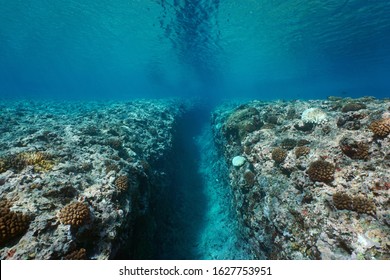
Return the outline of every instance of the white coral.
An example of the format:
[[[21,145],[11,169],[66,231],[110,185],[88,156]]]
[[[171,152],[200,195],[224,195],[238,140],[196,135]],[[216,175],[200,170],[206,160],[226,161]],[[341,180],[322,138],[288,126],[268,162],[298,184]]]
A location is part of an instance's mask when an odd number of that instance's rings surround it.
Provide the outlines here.
[[[325,112],[318,108],[311,108],[307,109],[302,113],[301,118],[304,123],[312,123],[319,124],[323,123],[327,121],[327,116]]]

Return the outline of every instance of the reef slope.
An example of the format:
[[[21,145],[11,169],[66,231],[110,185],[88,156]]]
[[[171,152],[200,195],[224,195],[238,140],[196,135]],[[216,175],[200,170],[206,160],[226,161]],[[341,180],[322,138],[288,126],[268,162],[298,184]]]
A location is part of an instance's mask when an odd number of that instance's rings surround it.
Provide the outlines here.
[[[0,225],[1,229],[0,252],[0,259],[108,259],[123,255],[127,257],[148,257],[148,250],[153,238],[153,221],[150,215],[152,192],[164,178],[164,172],[158,167],[163,166],[164,157],[171,149],[176,120],[185,110],[185,104],[175,100],[157,100],[145,101],[140,100],[126,103],[50,102],[0,102],[0,206],[1,210]],[[134,244],[133,240],[144,240],[138,244]],[[141,227],[145,232],[137,232]]]
[[[390,216],[389,212],[390,162],[390,101],[367,97],[356,99],[330,97],[326,100],[261,102],[255,101],[245,104],[225,104],[216,109],[213,115],[213,127],[215,140],[229,167],[230,184],[234,193],[234,203],[240,222],[240,228],[257,258],[266,259],[390,259]]]

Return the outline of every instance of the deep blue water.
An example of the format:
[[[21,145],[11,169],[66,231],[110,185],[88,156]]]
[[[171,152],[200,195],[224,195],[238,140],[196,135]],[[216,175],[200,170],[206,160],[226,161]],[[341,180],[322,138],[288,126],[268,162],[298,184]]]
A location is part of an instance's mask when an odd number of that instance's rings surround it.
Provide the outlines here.
[[[246,1],[224,0],[98,0],[94,1],[34,0],[0,0],[0,97],[88,99],[181,96],[210,96],[216,99],[242,96],[261,99],[321,98],[330,95],[354,96],[369,95],[380,97],[389,96],[390,82],[390,1],[342,0],[257,0]]]

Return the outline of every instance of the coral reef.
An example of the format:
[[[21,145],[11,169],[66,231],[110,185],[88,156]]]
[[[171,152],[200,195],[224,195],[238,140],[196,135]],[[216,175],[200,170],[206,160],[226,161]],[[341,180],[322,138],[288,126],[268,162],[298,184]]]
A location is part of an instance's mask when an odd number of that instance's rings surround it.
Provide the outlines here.
[[[390,139],[387,130],[388,109],[390,105],[390,101],[364,97],[357,99],[333,97],[326,100],[315,100],[275,101],[271,102],[253,101],[246,105],[232,104],[220,106],[213,114],[213,125],[215,142],[226,162],[234,156],[245,155],[247,161],[245,170],[238,170],[230,165],[229,178],[240,225],[240,230],[256,257],[262,259],[390,259],[390,218],[388,209],[390,178],[389,169]],[[266,125],[247,133],[241,141],[230,141],[221,129],[236,108],[256,108],[261,121],[266,122],[266,115],[277,116],[277,124]],[[295,149],[289,150],[293,145],[285,145],[283,160],[275,165],[275,154],[279,153],[285,139],[296,139]]]
[[[0,250],[0,259],[58,259],[63,258],[78,248],[85,248],[88,253],[88,259],[108,259],[113,258],[122,251],[133,252],[138,244],[128,242],[133,239],[138,222],[150,216],[150,201],[159,186],[165,182],[162,178],[166,176],[161,167],[173,144],[173,134],[177,120],[192,106],[191,101],[170,100],[135,100],[127,102],[44,102],[0,101],[2,106],[8,109],[1,112],[6,121],[0,123],[0,171],[0,195],[12,201],[13,205],[6,217],[21,222],[25,221],[25,213],[34,218],[28,225],[19,223],[19,227],[12,231],[19,235],[12,239],[8,221]],[[82,258],[84,254],[82,250],[68,258]],[[128,191],[123,192],[127,184],[122,176],[127,176]],[[1,221],[5,221],[2,214]]]
[[[19,172],[28,166],[32,166],[38,171],[47,171],[52,169],[54,165],[50,155],[46,153],[39,151],[38,152],[32,151],[24,152],[12,155],[9,155],[0,160],[0,173],[5,171],[9,169],[13,169]]]

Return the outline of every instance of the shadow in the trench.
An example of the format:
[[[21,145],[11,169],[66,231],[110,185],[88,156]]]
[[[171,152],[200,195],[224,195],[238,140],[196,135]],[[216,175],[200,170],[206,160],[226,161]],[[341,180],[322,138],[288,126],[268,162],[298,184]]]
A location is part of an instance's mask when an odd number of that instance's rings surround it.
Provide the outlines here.
[[[168,183],[161,192],[154,209],[157,228],[154,243],[155,259],[199,259],[198,250],[199,232],[203,230],[207,208],[207,198],[205,197],[202,177],[199,173],[199,162],[200,158],[199,151],[195,142],[195,137],[200,134],[203,127],[209,120],[210,112],[208,108],[197,108],[197,110],[188,113],[179,120],[175,137],[174,148],[170,159],[166,163],[168,166],[169,178]]]

